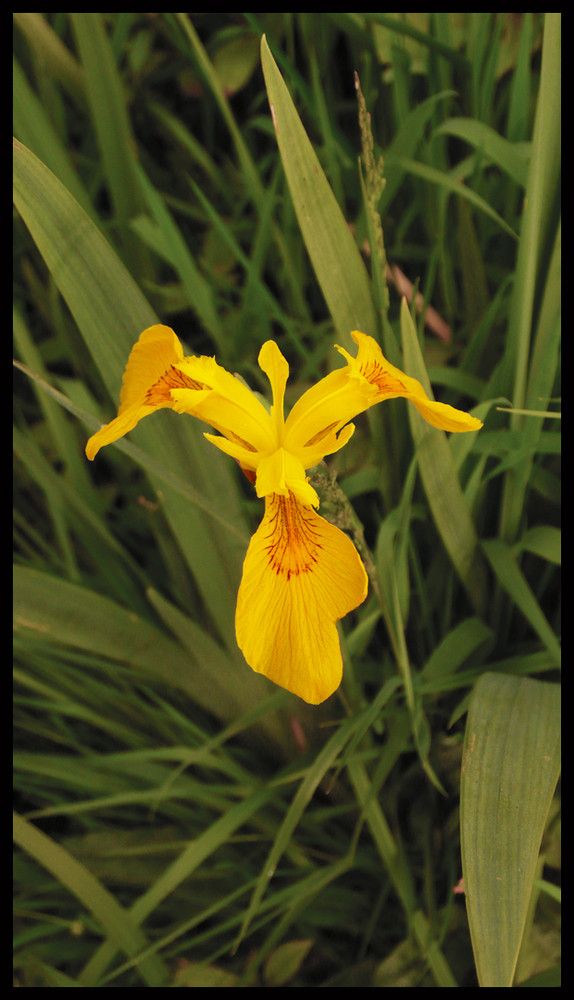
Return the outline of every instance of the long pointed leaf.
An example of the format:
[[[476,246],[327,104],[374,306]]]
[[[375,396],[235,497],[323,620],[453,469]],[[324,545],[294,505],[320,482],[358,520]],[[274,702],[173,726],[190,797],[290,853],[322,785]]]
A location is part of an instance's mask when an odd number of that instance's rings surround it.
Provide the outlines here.
[[[72,313],[116,406],[119,401],[122,374],[131,348],[142,330],[158,321],[152,309],[101,233],[55,176],[22,144],[14,142],[14,202]],[[156,486],[167,518],[191,569],[208,611],[228,645],[235,648],[233,623],[237,590],[245,549],[236,538],[214,527],[211,519],[162,482]],[[199,422],[162,412],[146,420],[129,435],[154,459],[186,479],[217,508],[224,497],[228,515],[240,525],[243,518],[233,466],[204,440]]]
[[[468,915],[479,983],[483,987],[511,987],[525,925],[543,831],[560,770],[560,690],[558,686],[525,678],[486,673],[478,681],[471,698],[465,737],[461,787],[461,825],[462,863]]]
[[[464,585],[477,613],[482,614],[485,608],[486,594],[486,582],[485,565],[478,544],[476,533],[460,484],[450,449],[444,432],[430,426],[413,408],[409,406],[409,415],[421,476],[427,497],[437,528],[458,575]],[[406,371],[420,381],[430,396],[431,390],[413,320],[403,299],[401,311],[401,327]]]
[[[261,58],[277,141],[296,214],[310,259],[339,336],[345,345],[350,345],[349,333],[356,328],[376,338],[378,330],[368,274],[346,220],[324,173],[264,37],[261,46]]]

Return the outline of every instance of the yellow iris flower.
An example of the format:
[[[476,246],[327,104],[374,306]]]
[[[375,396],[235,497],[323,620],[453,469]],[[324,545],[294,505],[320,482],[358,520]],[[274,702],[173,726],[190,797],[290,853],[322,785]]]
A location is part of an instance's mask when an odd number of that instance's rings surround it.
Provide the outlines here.
[[[302,395],[284,419],[284,394],[290,367],[273,340],[261,347],[258,360],[271,385],[273,401],[270,410],[238,379],[210,357],[185,357],[179,340],[170,328],[158,324],[144,331],[131,352],[125,372],[118,415],[89,439],[85,453],[92,460],[101,447],[123,437],[145,416],[164,406],[197,417],[220,433],[204,435],[209,441],[237,460],[265,502],[265,514],[247,549],[238,596],[235,625],[237,641],[249,666],[313,705],[321,703],[337,689],[342,679],[342,662],[336,622],[363,602],[367,593],[367,576],[356,549],[346,534],[317,514],[319,499],[305,472],[346,444],[355,430],[349,420],[380,401],[399,396],[409,398],[428,422],[447,431],[471,431],[483,426],[479,420],[448,405],[428,399],[420,383],[388,363],[374,339],[356,331],[351,334],[359,349],[355,358],[338,348],[348,364],[324,377]]]

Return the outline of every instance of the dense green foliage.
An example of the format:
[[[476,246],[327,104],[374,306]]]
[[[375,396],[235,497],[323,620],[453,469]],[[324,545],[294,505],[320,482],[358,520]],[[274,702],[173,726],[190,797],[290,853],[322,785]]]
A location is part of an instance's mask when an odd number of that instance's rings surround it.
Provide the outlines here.
[[[557,796],[560,628],[560,14],[260,14],[14,14],[15,394],[15,986],[508,986],[540,975],[531,985],[558,985],[559,800]],[[209,354],[265,393],[256,357],[263,341],[274,337],[292,366],[287,403],[339,362],[334,349],[356,327],[378,338],[386,355],[443,399],[482,418],[481,432],[456,436],[425,428],[403,399],[389,401],[358,420],[354,439],[329,465],[349,503],[371,576],[369,598],[340,628],[346,669],[341,690],[314,710],[251,672],[236,647],[233,620],[243,555],[262,508],[234,463],[206,442],[195,420],[162,411],[89,465],[83,453],[87,436],[115,414],[126,357],[141,331],[156,320],[171,325],[191,354]]]

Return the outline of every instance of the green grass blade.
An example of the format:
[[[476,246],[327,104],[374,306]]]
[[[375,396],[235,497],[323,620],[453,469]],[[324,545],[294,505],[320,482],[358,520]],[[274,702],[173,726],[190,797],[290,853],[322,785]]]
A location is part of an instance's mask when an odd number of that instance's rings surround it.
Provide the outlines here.
[[[277,141],[296,214],[309,256],[339,337],[346,346],[351,344],[349,333],[356,328],[374,337],[379,333],[368,274],[350,230],[311,144],[264,36],[261,45],[261,56],[266,85]]]
[[[524,209],[510,314],[506,353],[508,387],[504,390],[512,395],[512,403],[518,410],[526,408],[529,376],[537,377],[533,363],[533,320],[536,310],[536,297],[538,289],[545,279],[547,264],[545,253],[554,244],[554,260],[558,255],[559,236],[553,229],[558,201],[561,171],[561,13],[545,13],[540,83]],[[505,478],[500,524],[500,536],[512,544],[518,534],[523,505],[525,473],[521,480],[517,471],[510,471]],[[522,427],[526,418],[519,414],[511,417],[511,429]],[[554,281],[552,266],[548,280]]]
[[[477,613],[483,614],[486,607],[486,567],[479,549],[477,535],[462,491],[446,436],[443,432],[431,426],[409,405],[409,417],[417,452],[418,463],[427,498],[438,530],[447,551]],[[406,372],[419,380],[432,399],[432,394],[414,324],[404,299],[401,308],[401,327]]]
[[[155,480],[166,484],[192,504],[196,506],[218,524],[223,531],[236,538],[237,543],[246,549],[249,541],[249,534],[240,520],[236,523],[214,508],[211,498],[202,495],[190,484],[174,473],[161,462],[156,460],[126,439],[120,439],[114,446],[131,458],[151,474]],[[36,373],[17,361],[13,361],[14,367],[23,372],[48,397],[84,424],[91,434],[100,428],[101,423],[91,414],[79,406]]]
[[[517,240],[517,234],[499,214],[492,208],[490,204],[472,189],[461,181],[457,172],[450,174],[421,162],[401,158],[390,155],[386,157],[389,167],[401,170],[413,176],[417,177],[441,188],[445,191],[465,199],[472,205],[497,223],[500,228],[509,235]]]
[[[301,783],[278,831],[272,847],[266,859],[259,879],[244,918],[237,944],[241,941],[257,911],[266,889],[277,868],[278,862],[289,846],[295,829],[309,802],[327,771],[334,763],[350,737],[357,724],[357,719],[350,719],[334,734],[311,764],[305,777]]]
[[[121,235],[133,254],[136,249],[136,242],[128,228],[129,220],[143,208],[143,202],[135,171],[134,142],[123,89],[101,13],[70,13],[70,18],[85,75],[86,92],[97,137],[105,174]]]
[[[153,217],[153,221],[146,215],[133,221],[133,227],[152,249],[169,262],[181,279],[184,293],[189,304],[197,315],[202,325],[211,335],[219,352],[225,356],[226,350],[225,336],[213,297],[212,288],[194,261],[180,230],[174,221],[162,197],[154,188],[142,169],[138,164],[137,175],[148,209]]]
[[[202,630],[191,622],[196,640],[195,653],[183,648],[150,623],[115,602],[84,587],[26,567],[14,566],[14,614],[16,635],[50,646],[61,645],[129,664],[146,676],[161,680],[176,690],[181,690],[224,720],[233,719],[243,708],[243,690],[236,678],[233,685],[229,685],[229,675],[232,670],[225,655],[208,635],[202,636]],[[235,670],[240,673],[242,665],[237,663]]]
[[[503,170],[521,187],[525,187],[527,178],[529,163],[528,158],[523,149],[510,142],[485,123],[475,119],[455,117],[447,120],[435,129],[435,135],[447,134],[463,139],[483,154],[487,159],[496,164]]]
[[[128,956],[133,959],[148,946],[144,935],[130,915],[102,885],[89,870],[61,846],[22,817],[14,814],[14,838],[17,845],[31,856],[72,892],[94,916],[110,940]],[[151,956],[139,963],[139,971],[146,985],[151,987],[164,985],[168,980],[168,974],[162,960],[157,956]]]
[[[139,925],[153,912],[164,899],[172,893],[187,879],[223,844],[240,828],[247,823],[265,803],[269,802],[275,793],[267,787],[255,789],[244,801],[239,802],[231,807],[199,836],[191,841],[174,862],[169,865],[148,891],[140,896],[130,910],[130,920]],[[117,944],[111,938],[97,950],[83,971],[82,978],[95,985],[112,961],[117,950]]]
[[[541,252],[551,237],[549,229],[552,219],[552,210],[557,196],[561,167],[561,13],[547,13],[545,23],[540,86],[532,146],[514,289],[514,299],[511,310],[508,347],[514,382],[514,405],[521,408],[525,401],[535,287],[541,264]]]
[[[210,60],[197,32],[192,24],[189,14],[176,12],[175,17],[190,47],[193,58],[215,99],[223,119],[230,133],[249,191],[252,200],[256,205],[263,194],[263,188],[261,179],[243,136],[241,130],[234,117],[232,108],[213,64]]]
[[[560,666],[561,658],[560,645],[554,632],[544,614],[528,582],[524,576],[511,550],[503,541],[496,539],[489,539],[482,542],[482,547],[494,571],[499,582],[522,613],[545,646],[556,666]]]
[[[534,881],[541,840],[560,769],[560,692],[557,686],[528,679],[486,673],[478,681],[471,699],[465,737],[461,789],[461,829],[463,873],[468,915],[479,983],[483,987],[511,987]]]

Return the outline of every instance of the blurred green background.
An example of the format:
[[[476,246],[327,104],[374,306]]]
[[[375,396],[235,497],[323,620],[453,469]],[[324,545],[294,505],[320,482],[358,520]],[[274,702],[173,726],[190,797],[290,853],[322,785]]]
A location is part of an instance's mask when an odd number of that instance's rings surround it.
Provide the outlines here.
[[[14,242],[15,986],[394,986],[559,985],[559,768],[561,111],[560,14],[148,13],[14,14]],[[189,353],[210,355],[265,393],[256,355],[265,339],[274,338],[292,366],[286,405],[339,362],[334,343],[348,347],[353,326],[380,339],[385,355],[443,399],[482,418],[481,432],[449,438],[422,423],[404,400],[389,401],[358,420],[356,434],[330,466],[355,513],[371,571],[370,597],[340,628],[346,670],[341,690],[319,709],[310,708],[251,672],[236,647],[233,620],[242,559],[263,509],[234,463],[206,442],[196,421],[163,411],[88,464],[83,452],[89,433],[116,414],[124,364],[140,332],[156,320],[172,326]]]

